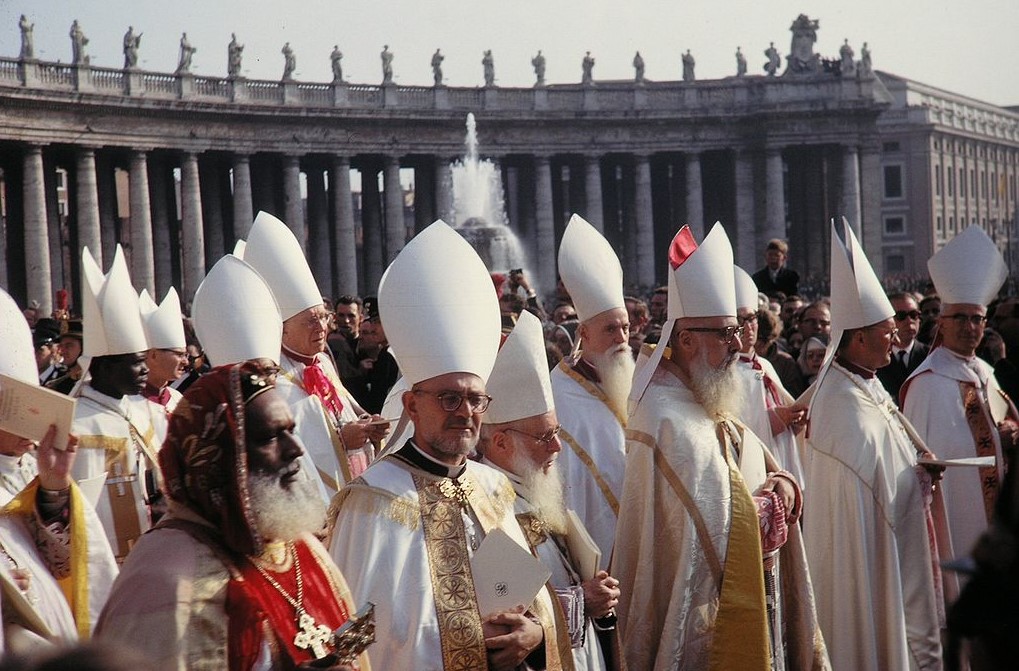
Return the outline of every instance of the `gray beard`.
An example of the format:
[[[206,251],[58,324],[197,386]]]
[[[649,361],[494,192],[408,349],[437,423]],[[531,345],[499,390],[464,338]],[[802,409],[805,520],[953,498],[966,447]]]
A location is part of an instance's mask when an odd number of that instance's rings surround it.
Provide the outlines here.
[[[249,474],[248,479],[249,499],[257,533],[266,541],[287,541],[294,540],[305,533],[318,533],[324,528],[326,519],[326,508],[313,482],[306,476],[286,489],[281,486],[277,476]]]
[[[628,344],[621,344],[618,348],[609,350],[603,353],[586,355],[596,368],[601,381],[600,386],[607,398],[610,406],[618,414],[623,417],[628,416],[628,399],[632,386],[635,362]]]
[[[538,518],[545,522],[553,533],[564,535],[568,529],[568,518],[564,495],[564,486],[558,466],[558,462],[554,462],[546,474],[541,466],[536,464],[521,450],[514,453],[513,470],[529,493],[528,503],[533,507]]]
[[[714,368],[707,362],[707,352],[703,349],[698,356],[691,362],[689,374],[691,390],[697,401],[703,406],[709,417],[737,417],[744,403],[745,389],[741,382],[735,365],[736,357],[732,357],[726,364],[719,368]]]

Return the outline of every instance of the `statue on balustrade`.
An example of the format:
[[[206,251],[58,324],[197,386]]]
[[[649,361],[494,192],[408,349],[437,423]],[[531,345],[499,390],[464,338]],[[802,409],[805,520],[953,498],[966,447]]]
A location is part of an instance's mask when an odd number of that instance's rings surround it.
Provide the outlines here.
[[[817,31],[819,27],[819,21],[810,19],[804,14],[800,14],[789,29],[793,34],[791,41],[791,53],[787,58],[788,64],[786,72],[793,74],[813,74],[821,71],[820,56],[812,51],[817,39]]]
[[[176,72],[177,74],[190,73],[190,70],[193,54],[198,50],[192,46],[188,40],[186,32],[184,32],[181,37],[180,44],[179,60]]]
[[[768,59],[768,62],[764,64],[764,69],[769,77],[774,77],[781,63],[781,59],[779,53],[775,47],[773,42],[771,42],[769,47],[764,53]]]
[[[138,49],[140,45],[141,33],[134,35],[133,26],[129,26],[128,30],[125,34],[123,39],[124,69],[136,68],[138,60]]]
[[[443,76],[441,65],[444,60],[444,56],[441,54],[441,50],[438,48],[431,58],[431,65],[433,72],[434,85],[437,87],[442,86]]]
[[[285,59],[284,69],[282,77],[282,81],[293,81],[293,74],[296,68],[296,58],[289,42],[286,42],[281,51]]]
[[[737,70],[736,77],[744,77],[747,72],[747,61],[739,46],[738,46],[735,54],[737,66]]]
[[[334,48],[330,56],[334,83],[343,83],[342,62],[343,54],[339,49],[338,45],[334,45]]]
[[[536,80],[535,87],[541,87],[545,86],[545,75],[546,61],[540,49],[536,56],[532,58],[531,62],[535,72]]]
[[[231,33],[231,41],[228,46],[228,77],[235,78],[241,76],[242,53],[245,46],[238,43],[235,33]]]
[[[21,36],[21,44],[20,59],[25,60],[34,59],[34,36],[33,38],[34,23],[29,23],[25,15],[23,13],[20,17],[19,25]]]
[[[494,61],[491,50],[485,50],[482,61],[484,76],[485,86],[490,87],[494,86],[495,79],[494,70]]]
[[[695,81],[695,60],[690,51],[689,48],[686,53],[682,55],[683,77],[683,82],[691,82]]]
[[[582,63],[582,85],[590,86],[594,84],[593,79],[593,68],[595,64],[595,60],[591,55],[590,51],[587,51]]]
[[[868,47],[868,43],[865,41],[861,49],[861,59],[859,65],[858,76],[862,78],[869,78],[873,76],[873,72],[871,58],[871,53]]]
[[[85,48],[89,41],[83,32],[77,20],[74,20],[69,33],[72,43],[72,64],[77,65],[88,65],[90,61],[89,57],[85,54]]]
[[[840,61],[840,71],[842,76],[845,77],[852,76],[855,72],[854,52],[852,48],[848,43],[848,38],[846,38],[839,51]]]
[[[637,51],[633,60],[633,66],[635,70],[635,83],[639,84],[643,84],[645,80],[645,63],[639,51]]]
[[[383,51],[380,54],[382,65],[383,80],[382,85],[393,84],[393,70],[392,66],[393,58],[393,53],[389,51],[388,45],[384,45]]]

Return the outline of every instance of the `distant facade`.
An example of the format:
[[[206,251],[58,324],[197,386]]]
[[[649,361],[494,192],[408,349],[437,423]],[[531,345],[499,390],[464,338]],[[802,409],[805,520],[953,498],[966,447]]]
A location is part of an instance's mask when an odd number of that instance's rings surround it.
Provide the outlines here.
[[[879,72],[879,77],[892,99],[891,107],[877,118],[881,144],[880,179],[881,256],[886,274],[926,275],[926,260],[956,234],[972,225],[980,225],[1000,247],[1011,272],[1019,262],[1019,226],[1017,202],[1019,183],[1019,108],[1002,108],[901,77]]]

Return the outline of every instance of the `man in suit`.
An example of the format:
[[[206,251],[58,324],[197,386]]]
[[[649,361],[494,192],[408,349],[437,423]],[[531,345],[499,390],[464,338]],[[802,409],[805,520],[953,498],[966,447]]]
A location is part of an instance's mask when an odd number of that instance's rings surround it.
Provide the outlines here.
[[[916,339],[920,326],[920,311],[914,297],[907,293],[896,293],[888,296],[895,312],[894,316],[895,324],[898,330],[898,344],[893,344],[891,360],[887,366],[877,370],[877,376],[891,397],[899,403],[899,389],[908,376],[923,362],[929,351],[929,347]]]
[[[778,293],[788,296],[799,293],[798,287],[799,277],[797,272],[785,266],[788,253],[788,244],[783,240],[775,238],[768,241],[765,251],[766,266],[753,274],[752,278],[760,291],[771,297]]]

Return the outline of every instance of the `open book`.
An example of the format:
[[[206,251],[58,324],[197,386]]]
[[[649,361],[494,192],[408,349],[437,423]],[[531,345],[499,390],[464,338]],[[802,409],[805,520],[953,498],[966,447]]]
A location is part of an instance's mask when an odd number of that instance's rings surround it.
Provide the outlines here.
[[[4,374],[0,374],[0,429],[18,436],[39,442],[44,438],[51,424],[55,424],[57,428],[55,447],[59,449],[66,449],[76,403],[75,399],[43,387],[31,384]]]

